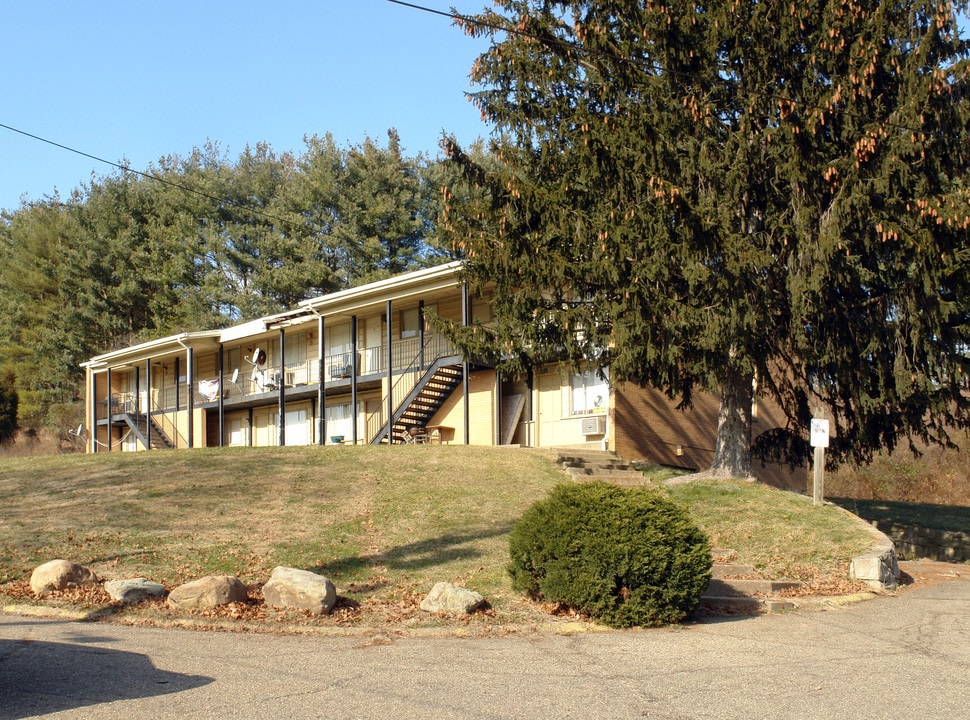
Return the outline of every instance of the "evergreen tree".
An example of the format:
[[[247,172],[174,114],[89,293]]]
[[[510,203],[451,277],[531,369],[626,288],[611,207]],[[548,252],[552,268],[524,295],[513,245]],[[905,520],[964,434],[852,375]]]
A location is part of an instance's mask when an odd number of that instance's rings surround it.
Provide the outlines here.
[[[948,427],[968,425],[967,377],[970,341],[970,193],[965,182],[970,159],[967,42],[959,39],[954,12],[966,12],[966,0],[812,0],[755,2],[712,0],[495,0],[496,9],[462,21],[466,33],[493,36],[492,47],[478,59],[471,74],[482,87],[474,99],[502,136],[491,149],[503,165],[495,170],[474,162],[453,142],[448,154],[480,190],[476,204],[449,198],[443,227],[468,256],[467,275],[473,284],[494,283],[498,324],[463,335],[467,349],[492,354],[510,370],[553,357],[609,363],[612,380],[652,384],[688,405],[696,389],[718,393],[721,405],[712,475],[750,475],[752,395],[770,395],[784,407],[790,425],[782,431],[759,439],[762,449],[801,456],[810,415],[821,404],[834,416],[839,451],[857,461],[913,438],[949,443]]]
[[[16,388],[16,377],[12,371],[8,370],[0,373],[0,447],[12,440],[18,428],[18,404],[19,400]]]
[[[425,205],[422,194],[429,189],[420,182],[420,160],[405,158],[397,131],[389,130],[387,147],[381,147],[368,137],[361,145],[350,148],[346,156],[343,181],[337,203],[338,219],[335,234],[340,246],[345,249],[347,280],[351,285],[378,280],[421,267],[426,248],[424,240],[426,227],[419,213]]]
[[[28,431],[36,431],[49,423],[51,405],[70,404],[78,400],[78,385],[81,375],[79,363],[87,357],[84,330],[72,324],[73,300],[65,291],[65,259],[78,234],[72,206],[63,204],[55,197],[39,202],[22,205],[18,212],[5,216],[0,224],[0,367],[9,398],[16,397],[16,425]]]

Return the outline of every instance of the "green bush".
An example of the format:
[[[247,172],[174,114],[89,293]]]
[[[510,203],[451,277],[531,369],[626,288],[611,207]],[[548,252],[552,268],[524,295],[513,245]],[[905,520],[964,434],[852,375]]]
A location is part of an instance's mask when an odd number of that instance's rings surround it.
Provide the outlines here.
[[[680,622],[695,608],[709,581],[712,558],[709,539],[677,504],[648,488],[625,489],[603,483],[559,485],[549,497],[530,506],[510,534],[510,563],[508,567],[515,589],[537,599],[559,603],[585,612],[595,619],[613,627],[647,626]]]

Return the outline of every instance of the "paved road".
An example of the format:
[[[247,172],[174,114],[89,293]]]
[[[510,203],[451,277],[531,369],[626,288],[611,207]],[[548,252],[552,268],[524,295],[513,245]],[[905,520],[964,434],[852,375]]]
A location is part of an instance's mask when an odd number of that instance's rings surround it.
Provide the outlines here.
[[[297,720],[304,718],[585,718],[745,718],[922,718],[962,718],[970,715],[970,566],[953,566],[963,577],[914,586],[896,595],[823,611],[803,610],[791,614],[707,622],[680,628],[549,637],[462,640],[453,638],[403,639],[386,645],[346,638],[281,637],[150,629],[33,619],[0,614],[0,718],[231,718]]]

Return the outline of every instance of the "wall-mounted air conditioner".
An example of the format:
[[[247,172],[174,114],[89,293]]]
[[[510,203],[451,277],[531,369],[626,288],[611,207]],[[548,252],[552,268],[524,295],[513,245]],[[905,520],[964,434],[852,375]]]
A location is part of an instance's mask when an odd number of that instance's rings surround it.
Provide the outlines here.
[[[585,417],[580,420],[581,424],[581,434],[585,436],[596,435],[601,435],[605,434],[605,425],[606,419],[605,415],[595,415],[597,416]]]

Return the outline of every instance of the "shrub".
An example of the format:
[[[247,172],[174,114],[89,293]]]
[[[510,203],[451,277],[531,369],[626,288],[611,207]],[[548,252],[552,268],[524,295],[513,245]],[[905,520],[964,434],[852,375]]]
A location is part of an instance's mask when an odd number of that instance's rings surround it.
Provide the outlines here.
[[[709,581],[712,558],[709,540],[680,507],[654,490],[645,488],[625,489],[603,483],[561,484],[546,498],[530,507],[511,531],[509,569],[514,588],[534,598],[559,603],[585,612],[593,618],[613,627],[646,626],[680,622],[695,608]]]

